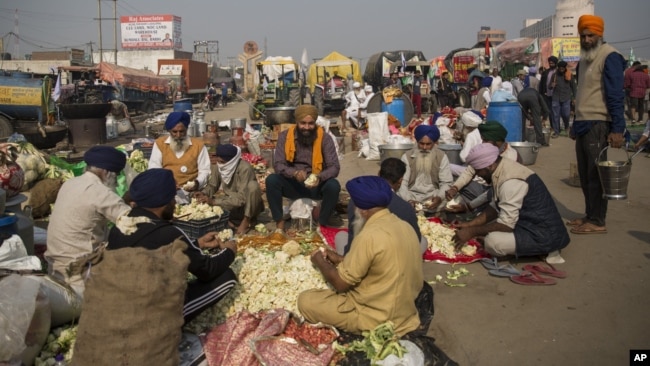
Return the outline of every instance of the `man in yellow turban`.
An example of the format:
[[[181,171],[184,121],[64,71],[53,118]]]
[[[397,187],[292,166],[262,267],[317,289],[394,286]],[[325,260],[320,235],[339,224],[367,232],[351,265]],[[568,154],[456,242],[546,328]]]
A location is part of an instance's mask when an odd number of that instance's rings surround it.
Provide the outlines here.
[[[576,141],[575,146],[579,176],[585,201],[585,216],[567,222],[573,234],[605,234],[607,230],[605,224],[607,209],[607,200],[603,195],[596,163],[598,159],[607,160],[607,150],[600,154],[601,148],[608,146],[619,149],[623,144],[623,133],[625,129],[624,108],[624,81],[625,59],[615,48],[603,41],[604,21],[600,16],[584,15],[579,18],[578,27],[580,36],[581,54],[577,69],[578,83],[575,108],[575,118],[570,135]]]
[[[322,127],[315,125],[318,115],[316,107],[309,105],[302,105],[297,107],[294,113],[296,124],[279,134],[274,155],[274,174],[269,175],[266,180],[266,191],[268,204],[277,229],[284,230],[282,198],[286,197],[292,200],[303,198],[310,198],[314,200],[322,200],[319,219],[319,224],[327,226],[342,226],[342,222],[337,216],[332,217],[340,192],[340,184],[336,179],[340,170],[339,158],[332,137],[325,132]]]

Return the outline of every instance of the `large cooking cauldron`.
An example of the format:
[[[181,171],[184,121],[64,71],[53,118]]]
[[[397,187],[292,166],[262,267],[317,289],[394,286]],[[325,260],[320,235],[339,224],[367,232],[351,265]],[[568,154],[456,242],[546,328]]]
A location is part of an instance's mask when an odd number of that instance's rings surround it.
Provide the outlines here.
[[[58,142],[62,141],[68,134],[68,128],[65,126],[43,126],[45,136],[43,136],[42,131],[38,129],[35,123],[29,126],[23,125],[16,127],[16,132],[25,136],[26,140],[39,149],[45,149],[54,148]]]
[[[294,107],[273,107],[271,108],[267,108],[264,110],[265,118],[265,125],[269,127],[280,124],[285,123],[295,123],[295,117],[294,113],[296,108]]]

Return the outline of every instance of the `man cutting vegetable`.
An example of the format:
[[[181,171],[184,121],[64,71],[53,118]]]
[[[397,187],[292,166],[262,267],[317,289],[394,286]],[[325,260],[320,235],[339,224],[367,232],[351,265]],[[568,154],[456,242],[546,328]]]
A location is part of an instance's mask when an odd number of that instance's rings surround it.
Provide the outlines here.
[[[186,192],[198,191],[205,186],[210,174],[210,161],[207,149],[201,139],[187,136],[187,129],[191,121],[190,115],[185,112],[173,112],[168,115],[165,124],[165,129],[169,131],[169,136],[161,136],[155,141],[149,162],[148,168],[163,168],[171,170],[179,190],[179,197],[184,197]],[[188,203],[185,197],[181,203]]]
[[[363,219],[360,231],[356,234],[349,253],[344,257],[330,250],[318,250],[311,254],[311,260],[335,290],[312,289],[302,292],[298,298],[298,308],[308,322],[314,323],[321,322],[332,325],[346,332],[357,333],[370,330],[387,321],[392,321],[395,326],[395,333],[401,336],[419,328],[420,322],[415,301],[423,285],[422,261],[418,238],[413,228],[407,223],[390,212],[387,208],[393,197],[392,189],[385,179],[377,176],[361,176],[348,181],[346,187],[356,207],[356,216]]]
[[[125,167],[127,155],[111,146],[94,146],[83,155],[87,165],[85,173],[65,182],[60,189],[49,220],[45,258],[48,263],[48,273],[55,281],[64,282],[67,286],[61,286],[43,277],[43,281],[52,305],[52,325],[56,326],[70,321],[79,316],[88,271],[93,254],[107,238],[109,222],[117,222],[132,209],[114,192],[117,185],[117,174]]]
[[[203,310],[215,304],[227,294],[236,284],[236,276],[230,267],[237,253],[237,246],[234,240],[223,242],[217,238],[217,232],[210,232],[193,241],[179,228],[171,224],[175,206],[176,185],[172,174],[169,170],[156,168],[147,170],[135,177],[129,189],[129,195],[135,206],[127,216],[139,219],[133,221],[135,226],[133,233],[126,233],[118,227],[112,228],[108,240],[108,250],[115,250],[128,247],[141,247],[153,250],[169,244],[179,237],[187,244],[186,254],[190,261],[187,270],[198,279],[188,283],[185,295],[185,304],[183,308],[183,315],[186,322],[194,318]],[[216,254],[203,254],[202,249],[217,247],[224,249]]]

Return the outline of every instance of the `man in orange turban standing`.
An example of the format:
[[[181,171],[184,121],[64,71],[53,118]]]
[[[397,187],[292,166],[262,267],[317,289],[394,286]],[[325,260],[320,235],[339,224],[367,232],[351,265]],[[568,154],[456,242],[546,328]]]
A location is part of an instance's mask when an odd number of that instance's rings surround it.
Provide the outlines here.
[[[603,192],[600,182],[596,162],[601,151],[608,145],[613,148],[621,148],[624,141],[623,134],[625,129],[624,110],[624,79],[625,61],[623,56],[614,48],[603,41],[604,21],[600,16],[584,15],[579,18],[578,29],[580,35],[581,55],[577,70],[578,82],[575,110],[575,119],[570,135],[576,142],[575,147],[581,186],[585,200],[585,216],[568,222],[567,225],[572,226],[571,232],[575,234],[603,234],[607,232],[605,221],[607,210],[607,200],[603,198]],[[601,159],[606,160],[608,156],[604,150]]]

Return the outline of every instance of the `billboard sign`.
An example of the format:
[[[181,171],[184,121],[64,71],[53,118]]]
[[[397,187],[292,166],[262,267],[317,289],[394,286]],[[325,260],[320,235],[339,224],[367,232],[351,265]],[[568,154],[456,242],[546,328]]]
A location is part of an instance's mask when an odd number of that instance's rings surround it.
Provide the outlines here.
[[[135,16],[120,16],[121,32],[121,45],[123,49],[182,49],[181,28],[181,18],[173,15],[139,15]]]

